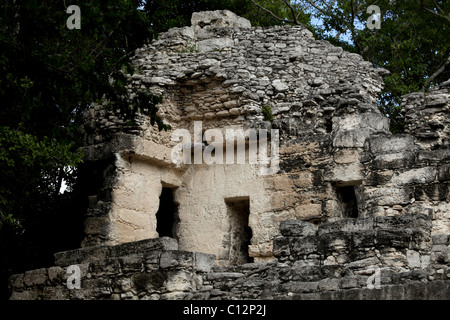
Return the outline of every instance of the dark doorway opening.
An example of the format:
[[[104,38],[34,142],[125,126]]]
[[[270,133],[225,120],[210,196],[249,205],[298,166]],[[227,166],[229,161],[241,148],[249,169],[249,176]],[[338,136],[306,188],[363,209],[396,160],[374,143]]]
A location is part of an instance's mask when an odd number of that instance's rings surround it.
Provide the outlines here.
[[[163,187],[160,197],[160,203],[158,211],[156,214],[157,226],[156,230],[160,237],[168,237],[175,238],[174,230],[175,224],[177,221],[177,211],[178,207],[174,201],[174,189],[165,187]]]
[[[333,124],[331,118],[327,118],[329,119],[326,119],[325,124],[325,129],[327,133],[331,133],[332,132],[332,128]]]
[[[229,233],[226,237],[230,240],[225,242],[229,245],[229,264],[234,265],[238,265],[250,262],[253,262],[253,258],[249,256],[248,250],[252,236],[252,231],[249,225],[250,204],[249,197],[244,198],[234,198],[226,200],[227,210],[230,224],[229,225]]]
[[[357,199],[355,191],[355,186],[344,186],[340,187],[336,187],[337,194],[339,199],[341,202],[343,211],[342,212],[344,217],[357,218],[358,216],[358,206]]]

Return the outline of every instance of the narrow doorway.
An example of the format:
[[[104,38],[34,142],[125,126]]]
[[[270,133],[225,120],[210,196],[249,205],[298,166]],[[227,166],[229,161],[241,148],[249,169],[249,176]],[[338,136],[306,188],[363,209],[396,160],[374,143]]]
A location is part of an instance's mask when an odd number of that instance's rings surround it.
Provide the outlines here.
[[[249,225],[250,201],[248,197],[243,198],[233,198],[225,200],[227,207],[227,213],[229,221],[229,234],[227,235],[228,241],[224,242],[229,246],[228,264],[233,265],[238,265],[250,262],[253,262],[253,258],[249,256],[248,249],[252,235],[252,231]]]
[[[342,207],[342,211],[343,217],[352,218],[358,218],[358,204],[356,195],[355,190],[355,186],[344,186],[340,187],[336,187],[336,190],[338,198],[341,202]]]
[[[174,189],[166,187],[163,187],[160,197],[160,203],[159,208],[156,214],[157,225],[156,230],[160,237],[167,237],[176,238],[176,235],[174,233],[175,225],[177,221],[177,211],[178,207],[174,200]]]

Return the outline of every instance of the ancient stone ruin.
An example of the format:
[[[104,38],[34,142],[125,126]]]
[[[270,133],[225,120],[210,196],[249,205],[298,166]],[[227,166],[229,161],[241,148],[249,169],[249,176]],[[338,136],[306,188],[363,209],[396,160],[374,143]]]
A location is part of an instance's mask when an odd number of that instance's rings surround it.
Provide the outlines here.
[[[37,269],[10,278],[11,299],[446,299],[450,298],[450,188],[450,80],[426,93],[416,93],[405,96],[403,102],[407,134],[394,135],[389,132],[389,120],[377,109],[377,101],[387,70],[377,69],[359,56],[314,38],[309,31],[299,26],[252,27],[249,21],[228,11],[193,13],[191,27],[171,29],[135,53],[136,72],[129,77],[129,92],[131,97],[139,91],[151,92],[164,97],[158,113],[172,129],[160,132],[145,116],[139,116],[134,125],[128,124],[108,102],[93,106],[86,115],[85,134],[85,163],[80,181],[86,185],[86,196],[89,200],[85,222],[85,236],[80,249],[55,254],[55,267]],[[181,141],[173,135],[180,130],[188,131],[193,143],[183,143],[184,156],[213,150],[217,160],[226,155],[219,152],[225,145],[238,153],[239,141],[227,140],[228,129],[258,132],[243,144],[247,157],[243,163],[219,164],[174,161],[174,151]],[[250,150],[254,141],[270,161],[250,162]],[[68,289],[74,275],[67,271],[73,264],[79,268],[79,287]],[[207,132],[217,133],[212,145]],[[217,139],[218,133],[223,134],[224,140]]]

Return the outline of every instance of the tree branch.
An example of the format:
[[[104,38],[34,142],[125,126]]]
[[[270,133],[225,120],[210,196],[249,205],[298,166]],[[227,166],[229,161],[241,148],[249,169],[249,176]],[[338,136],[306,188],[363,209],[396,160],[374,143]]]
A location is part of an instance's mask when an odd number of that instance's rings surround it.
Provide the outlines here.
[[[450,56],[443,65],[431,76],[427,79],[422,89],[423,93],[427,89],[431,82],[443,72],[444,72],[446,68],[450,63]]]
[[[327,7],[330,12],[332,11],[332,7],[330,7],[330,5],[326,2],[328,1],[321,0],[321,1],[323,4],[324,5]]]
[[[265,8],[259,4],[254,0],[252,0],[253,4],[263,11],[268,13],[273,17],[279,21],[289,23],[293,23],[297,25],[299,25],[305,28],[307,27],[302,23],[300,21],[299,23],[294,14],[294,20],[290,20],[278,17],[278,16],[268,9]],[[284,3],[284,0],[283,1]]]
[[[282,0],[285,5],[290,9],[295,24],[299,24],[297,18],[295,10],[289,2],[288,0]]]
[[[330,11],[331,12],[328,12],[318,6],[313,1],[309,0],[304,0],[304,1],[317,10],[321,13],[325,15],[327,15],[339,21],[343,24],[347,23],[346,22],[344,19],[335,15]]]
[[[443,18],[450,22],[450,15],[444,15],[444,12],[441,10],[443,13],[442,15],[438,13],[434,12],[434,11],[427,8],[424,9],[432,13],[433,13],[433,14]]]
[[[257,6],[260,9],[271,15],[276,19],[282,22],[288,22],[293,23],[295,22],[291,21],[281,18],[276,15],[271,11],[263,7],[253,0],[252,0],[253,4]]]
[[[271,11],[266,8],[263,7],[253,0],[251,0],[253,3],[255,5],[260,9],[264,11],[269,14],[276,19],[281,22],[292,23],[294,24],[303,26],[305,28],[307,27],[296,19],[295,12],[294,10],[293,16],[294,20],[290,20],[282,18],[281,18],[276,15]],[[284,1],[286,0],[282,0],[284,2],[282,3],[288,4]],[[291,8],[293,9],[292,6]]]
[[[287,20],[279,17],[271,11],[258,4],[258,3],[253,0],[252,0],[253,4],[259,8],[260,9],[270,14],[271,16],[280,21],[285,21]]]
[[[351,0],[350,4],[351,8],[351,30],[352,36],[354,39],[354,25],[355,15],[354,8],[354,4],[353,0]]]
[[[433,0],[433,1],[439,10],[440,11],[444,14],[445,14],[444,10],[441,8],[435,0]]]
[[[350,27],[346,27],[342,30],[338,31],[338,32],[334,38],[337,40],[338,40],[341,34],[347,32],[347,31],[349,28]]]

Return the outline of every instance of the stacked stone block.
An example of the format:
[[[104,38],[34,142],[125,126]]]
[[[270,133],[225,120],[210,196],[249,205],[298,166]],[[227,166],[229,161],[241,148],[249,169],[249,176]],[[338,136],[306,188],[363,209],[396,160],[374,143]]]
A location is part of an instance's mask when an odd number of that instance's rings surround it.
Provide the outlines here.
[[[440,85],[431,89],[427,92],[414,93],[403,96],[402,110],[405,114],[406,131],[415,137],[419,145],[428,150],[433,149],[448,149],[450,142],[450,134],[449,130],[450,124],[448,117],[448,113],[450,106],[449,100],[450,98],[450,81],[446,81]]]
[[[275,249],[280,255],[279,260],[268,263],[250,263],[238,266],[215,266],[215,256],[177,250],[177,242],[169,238],[148,240],[115,246],[102,246],[80,249],[55,255],[56,266],[29,271],[10,277],[11,300],[97,300],[102,299],[125,300],[135,299],[152,300],[182,299],[197,300],[274,299],[331,299],[336,300],[375,299],[447,299],[450,293],[449,238],[434,238],[430,266],[424,269],[406,256],[407,267],[398,266],[399,257],[393,257],[388,261],[376,256],[350,262],[331,264],[317,258],[332,251],[341,253],[353,250],[351,243],[359,242],[357,251],[369,248],[374,251],[394,248],[400,252],[406,248],[416,248],[421,246],[413,234],[427,228],[428,217],[414,217],[404,220],[382,218],[375,222],[379,227],[366,229],[377,230],[378,237],[369,236],[371,245],[361,245],[361,235],[353,230],[360,223],[369,226],[368,221],[333,223],[321,230],[313,227],[302,221],[287,221],[282,223],[283,236],[276,241]],[[77,265],[81,271],[80,289],[68,289],[67,284],[69,276],[66,269],[71,265]],[[313,245],[307,239],[310,231],[331,234],[340,232],[353,240],[343,241],[344,237],[319,237],[320,242]],[[373,289],[367,285],[377,266],[380,267],[380,280]],[[402,236],[392,232],[398,223],[406,223],[411,231]],[[349,257],[357,260],[358,254]],[[378,239],[379,245],[373,245]],[[311,257],[313,251],[317,257]]]
[[[145,300],[174,299],[186,299],[203,298],[202,281],[204,274],[210,271],[215,262],[215,257],[207,254],[179,251],[177,242],[170,238],[159,238],[113,246],[100,246],[59,253],[55,255],[55,262],[56,266],[29,271],[24,274],[12,276],[10,280],[10,286],[13,292],[10,299],[17,300],[75,300],[108,299],[118,300],[123,299],[141,299]],[[80,288],[69,289],[68,282],[71,273],[67,273],[68,267],[75,265],[81,269]]]

